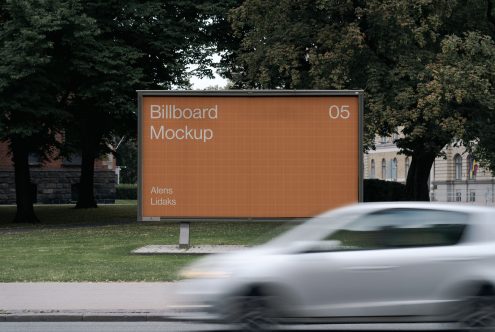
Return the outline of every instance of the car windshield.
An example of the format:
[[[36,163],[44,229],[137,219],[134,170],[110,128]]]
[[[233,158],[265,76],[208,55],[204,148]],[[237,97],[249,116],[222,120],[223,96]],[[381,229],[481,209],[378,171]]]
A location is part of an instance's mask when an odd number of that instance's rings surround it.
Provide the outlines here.
[[[343,228],[329,234],[324,240],[338,241],[343,249],[377,249],[434,246],[454,245],[460,241],[468,222],[468,215],[464,213],[449,211],[423,209],[396,208],[392,209],[386,209],[367,214],[347,224]]]
[[[286,232],[266,244],[276,246],[286,245],[293,242],[322,241],[332,241],[334,250],[376,249],[452,245],[458,243],[464,233],[468,220],[468,214],[457,212],[427,209],[395,208],[391,209],[384,209],[372,212],[353,213],[349,211],[318,216]]]

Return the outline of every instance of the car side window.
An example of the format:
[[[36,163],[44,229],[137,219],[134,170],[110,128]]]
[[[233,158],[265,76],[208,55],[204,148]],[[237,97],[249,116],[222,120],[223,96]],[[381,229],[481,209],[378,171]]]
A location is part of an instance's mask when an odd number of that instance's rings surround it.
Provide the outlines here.
[[[389,249],[398,248],[440,246],[456,245],[462,238],[468,223],[469,215],[465,213],[439,210],[402,208],[387,209],[361,216],[343,228],[331,234],[323,240],[328,241],[340,241],[339,250]]]

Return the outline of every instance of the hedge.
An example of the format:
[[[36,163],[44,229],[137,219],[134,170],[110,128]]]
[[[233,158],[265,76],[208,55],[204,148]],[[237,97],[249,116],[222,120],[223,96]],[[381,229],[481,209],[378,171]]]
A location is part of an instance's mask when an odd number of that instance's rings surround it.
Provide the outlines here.
[[[366,179],[364,181],[363,198],[364,202],[374,202],[397,201],[404,201],[408,200],[405,188],[405,185],[400,183],[375,179]]]
[[[133,200],[137,199],[137,185],[135,184],[120,184],[116,186],[116,199],[120,199]]]

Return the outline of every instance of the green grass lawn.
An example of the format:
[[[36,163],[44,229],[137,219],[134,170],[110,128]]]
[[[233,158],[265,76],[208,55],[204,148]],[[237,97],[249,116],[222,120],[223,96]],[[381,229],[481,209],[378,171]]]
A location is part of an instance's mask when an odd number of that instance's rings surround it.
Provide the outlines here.
[[[118,200],[115,200],[115,204],[126,204],[137,205],[137,200],[120,199],[116,199]]]
[[[135,255],[130,253],[132,249],[151,244],[178,244],[179,224],[162,222],[136,223],[136,206],[128,205],[105,205],[96,209],[84,210],[77,210],[70,206],[36,206],[36,213],[43,222],[40,226],[25,225],[12,225],[10,221],[15,213],[15,207],[0,207],[0,282],[45,281],[171,281],[177,279],[177,272],[185,265],[193,261],[198,256],[170,255]],[[201,223],[196,222],[191,224],[191,244],[238,244],[249,245],[263,242],[279,232],[281,223],[245,222]]]
[[[132,204],[118,205],[100,205],[95,209],[75,209],[73,205],[68,204],[66,205],[35,205],[35,212],[42,223],[39,225],[34,225],[34,227],[41,228],[54,225],[64,225],[71,224],[75,225],[82,224],[92,224],[127,223],[135,222],[137,219],[137,206]],[[33,225],[12,224],[12,220],[14,219],[16,208],[15,206],[0,206],[0,229],[6,227],[10,228],[27,227],[32,228]]]

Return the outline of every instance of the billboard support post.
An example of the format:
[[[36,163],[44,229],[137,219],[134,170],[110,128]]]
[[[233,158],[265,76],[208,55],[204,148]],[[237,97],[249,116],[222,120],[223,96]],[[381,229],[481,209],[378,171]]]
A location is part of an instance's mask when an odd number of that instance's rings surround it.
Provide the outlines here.
[[[190,223],[188,222],[181,222],[180,225],[179,244],[179,248],[182,249],[188,249],[190,246]]]

